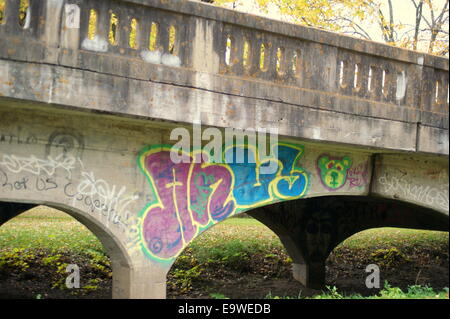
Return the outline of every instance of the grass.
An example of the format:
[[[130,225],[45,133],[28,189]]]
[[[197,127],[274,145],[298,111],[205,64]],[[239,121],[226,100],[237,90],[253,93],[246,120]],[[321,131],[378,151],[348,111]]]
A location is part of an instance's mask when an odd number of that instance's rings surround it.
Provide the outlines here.
[[[15,218],[4,225],[0,229],[0,250],[5,249],[23,248],[28,249],[44,249],[52,251],[65,251],[69,252],[90,251],[95,251],[104,252],[103,246],[97,238],[84,226],[67,214],[43,207],[38,207]]]
[[[236,218],[232,218],[212,227],[211,229],[201,235],[189,245],[189,249],[193,252],[202,263],[208,259],[220,259],[236,255],[244,255],[259,252],[268,251],[274,248],[279,249],[284,249],[278,237],[263,224],[253,219]]]
[[[337,249],[344,247],[350,249],[368,249],[386,247],[395,247],[400,248],[407,244],[409,246],[422,245],[426,245],[438,243],[448,242],[448,232],[429,231],[394,228],[378,228],[376,229],[370,229],[359,233],[347,239],[340,244]]]
[[[391,287],[386,281],[384,287],[379,293],[375,295],[365,297],[359,294],[354,294],[346,295],[339,292],[336,287],[331,287],[327,286],[327,290],[322,293],[312,297],[303,298],[302,296],[298,296],[298,298],[285,297],[273,296],[270,294],[266,296],[266,299],[449,299],[449,289],[447,288],[439,292],[434,291],[432,287],[416,285],[410,286],[404,291],[397,287]]]
[[[109,260],[101,243],[89,230],[67,214],[40,206],[13,219],[0,228],[0,261],[10,266],[27,268],[27,264],[33,264],[34,256],[40,256],[43,264],[56,260],[62,262],[60,256],[69,258],[71,254],[78,256],[83,255],[88,256],[89,263],[103,273],[109,273]],[[213,227],[201,235],[178,257],[169,277],[169,281],[173,280],[175,289],[189,290],[194,280],[202,274],[202,268],[207,267],[245,271],[242,267],[252,263],[257,263],[263,268],[264,264],[269,265],[271,260],[276,260],[286,266],[292,261],[286,252],[278,237],[263,224],[253,219],[239,218],[232,218]],[[340,244],[334,251],[337,256],[341,252],[370,250],[381,253],[385,248],[391,252],[403,252],[409,249],[421,249],[429,247],[448,247],[448,233],[394,228],[380,228],[365,231],[352,236]],[[444,298],[448,298],[448,291],[436,292],[427,287],[413,286],[404,292],[387,285],[375,298]],[[331,288],[315,298],[363,298],[359,295],[347,296],[341,295],[335,288]],[[278,298],[269,295],[268,298]]]
[[[104,251],[102,246],[98,239],[85,227],[68,215],[46,207],[40,206],[13,219],[0,228],[0,248],[40,248],[72,250],[72,251],[89,250]],[[263,224],[254,219],[240,218],[231,218],[213,227],[201,235],[190,244],[189,248],[202,254],[215,248],[234,249],[249,249],[266,250],[272,248],[284,248],[277,236]],[[342,242],[336,249],[378,249],[395,247],[400,250],[405,246],[415,246],[448,244],[449,236],[447,232],[428,231],[393,228],[377,228],[358,233]]]
[[[97,238],[84,226],[67,214],[44,207],[38,207],[11,220],[0,228],[0,249],[9,248],[16,248],[62,250],[76,252],[86,250],[104,251],[103,247]],[[254,219],[233,218],[213,227],[202,235],[189,246],[200,253],[206,252],[213,248],[223,248],[223,246],[230,246],[232,250],[236,244],[245,249],[256,248],[260,250],[273,246],[282,247],[276,235],[268,230],[264,225]]]

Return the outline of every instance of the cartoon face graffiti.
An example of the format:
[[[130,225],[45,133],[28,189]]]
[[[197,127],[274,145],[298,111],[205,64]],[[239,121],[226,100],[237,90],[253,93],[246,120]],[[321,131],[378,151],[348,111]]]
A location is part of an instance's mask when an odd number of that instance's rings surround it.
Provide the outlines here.
[[[352,161],[349,157],[337,158],[331,158],[325,155],[319,157],[317,164],[321,179],[324,186],[330,190],[336,190],[342,187],[345,183],[347,179],[347,170],[352,166]]]

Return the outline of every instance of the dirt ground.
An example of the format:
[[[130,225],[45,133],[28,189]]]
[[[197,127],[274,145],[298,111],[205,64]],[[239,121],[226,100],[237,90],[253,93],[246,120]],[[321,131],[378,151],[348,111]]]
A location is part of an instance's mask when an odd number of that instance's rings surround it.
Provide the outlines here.
[[[258,299],[270,296],[286,297],[311,296],[321,292],[317,290],[308,289],[293,279],[288,265],[274,261],[269,272],[261,271],[256,264],[244,271],[229,270],[225,269],[203,268],[201,275],[194,279],[191,286],[187,289],[182,289],[177,283],[170,284],[173,280],[173,275],[169,272],[169,281],[167,293],[167,298],[209,298],[219,295],[234,299]],[[38,298],[49,299],[70,299],[79,298],[100,299],[111,298],[111,279],[107,278],[103,280],[92,290],[52,288],[48,276],[43,269],[36,267],[30,267],[26,273],[19,274],[0,272],[0,299],[34,299]],[[448,252],[427,251],[413,256],[408,256],[408,260],[393,260],[391,265],[381,266],[381,282],[388,281],[390,285],[404,289],[411,285],[427,285],[433,287],[435,291],[440,291],[445,287],[449,287],[449,273]],[[338,256],[331,254],[327,261],[326,283],[330,286],[336,286],[341,294],[359,293],[363,295],[372,295],[377,293],[376,289],[366,289],[365,280],[367,274],[364,267],[372,262],[365,257],[349,251]]]

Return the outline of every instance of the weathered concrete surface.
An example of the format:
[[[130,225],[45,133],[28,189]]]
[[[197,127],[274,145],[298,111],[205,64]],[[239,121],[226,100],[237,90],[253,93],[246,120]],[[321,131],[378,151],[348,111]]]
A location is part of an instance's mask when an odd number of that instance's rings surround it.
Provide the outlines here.
[[[106,247],[113,264],[113,296],[117,298],[165,298],[165,276],[176,258],[191,241],[212,225],[239,213],[250,212],[278,234],[294,261],[294,277],[309,286],[321,286],[324,280],[324,262],[329,253],[339,242],[357,231],[373,227],[390,226],[448,230],[448,60],[441,58],[232,12],[182,0],[123,1],[59,0],[33,1],[29,26],[24,29],[19,26],[16,15],[17,1],[7,0],[5,23],[0,25],[0,200],[1,223],[5,222],[31,205],[44,204],[66,211],[92,230]],[[191,163],[199,152],[192,151],[182,154],[191,164],[174,164],[168,156],[171,129],[182,126],[192,131],[191,123],[198,123],[213,128],[253,128],[257,130],[275,128],[280,135],[276,174],[260,174],[263,161],[275,162],[271,155],[254,165]],[[119,17],[116,45],[109,42],[110,9]],[[138,20],[137,48],[130,48],[129,36],[131,18]],[[87,35],[90,9],[98,13],[97,29],[92,39]],[[152,21],[159,26],[155,50],[150,51],[149,35]],[[255,156],[257,146],[234,145]],[[264,68],[260,67],[260,47],[264,44],[266,49]],[[168,32],[171,26],[177,31],[172,44]]]
[[[162,212],[157,207],[169,207],[173,201],[183,204],[184,190],[169,186],[178,183],[183,184],[182,166],[177,166],[161,159],[148,162],[153,155],[161,156],[169,140],[171,124],[115,117],[92,113],[82,113],[36,104],[29,106],[16,102],[1,100],[0,116],[0,201],[17,203],[44,204],[66,211],[82,222],[99,237],[113,260],[114,282],[114,297],[165,297],[165,275],[178,254],[203,230],[226,217],[279,201],[274,195],[287,199],[303,198],[283,206],[272,206],[288,220],[287,225],[298,228],[278,231],[276,220],[262,220],[278,234],[292,256],[300,255],[295,250],[303,251],[306,222],[295,217],[311,213],[305,198],[340,195],[367,198],[394,198],[402,208],[401,202],[411,202],[424,208],[396,210],[388,214],[391,219],[355,219],[346,215],[346,211],[359,212],[369,205],[333,199],[346,204],[338,210],[330,203],[319,209],[326,214],[341,216],[343,220],[353,220],[352,228],[330,243],[321,258],[325,257],[337,243],[357,230],[386,225],[432,229],[446,229],[448,217],[448,170],[443,159],[416,156],[414,161],[403,155],[381,155],[362,149],[287,139],[282,141],[300,155],[295,165],[297,173],[282,173],[282,180],[276,178],[276,191],[263,192],[265,186],[247,188],[238,185],[253,184],[250,175],[240,182],[239,167],[230,167],[234,182],[216,194],[212,193],[211,200],[221,204],[222,193],[231,195],[222,204],[230,210],[223,216],[215,215],[212,206],[204,207],[203,213],[210,217],[208,223],[195,218],[193,205],[189,219],[178,206],[181,222],[187,229],[184,233],[184,243],[167,249],[177,232],[174,227],[157,224]],[[325,261],[293,257],[295,264],[295,276],[310,286],[321,284],[323,272],[316,266]],[[212,176],[220,176],[226,180],[222,166],[211,165],[215,168],[204,172]],[[292,192],[287,194],[280,182],[295,177]],[[176,175],[166,181],[163,172],[172,173]],[[339,165],[341,169],[335,178],[329,178]],[[290,160],[284,154],[280,159],[286,164]],[[151,240],[156,237],[168,239],[156,242]],[[384,208],[380,203],[371,212]],[[242,197],[240,189],[251,197]],[[199,227],[191,233],[188,227]],[[339,226],[340,220],[331,222]],[[257,209],[254,216],[260,218]]]
[[[23,30],[14,23],[16,18],[7,7],[5,24],[0,25],[0,35],[4,44],[0,48],[2,83],[0,94],[9,97],[104,111],[116,114],[190,123],[201,118],[204,124],[219,127],[233,126],[262,128],[277,127],[282,135],[306,139],[362,145],[371,147],[448,155],[448,60],[317,30],[264,19],[187,1],[131,1],[123,2],[76,0],[68,8],[63,0],[41,1],[31,7],[32,17],[30,27]],[[120,25],[116,46],[108,42],[110,11],[118,15]],[[138,21],[138,47],[129,48],[130,21],[133,17]],[[90,9],[97,10],[98,20],[94,39],[87,37]],[[159,24],[155,51],[149,51],[149,35],[151,23]],[[263,43],[266,47],[267,70],[260,68],[260,48]],[[167,31],[171,26],[177,30],[174,43],[170,45]],[[244,48],[247,44],[249,60],[245,63]],[[12,10],[16,4],[7,2]],[[439,143],[427,143],[438,138]],[[148,59],[149,55],[160,59]]]
[[[325,283],[325,262],[330,252],[341,242],[352,235],[363,230],[378,227],[398,227],[448,231],[448,216],[444,214],[437,214],[425,209],[405,203],[372,197],[332,196],[318,199],[306,199],[272,205],[254,210],[250,214],[271,228],[279,237],[293,260],[293,274],[295,278],[309,287],[322,288]]]
[[[422,147],[417,138],[417,124],[308,108],[290,104],[221,93],[181,86],[130,79],[92,72],[30,63],[24,64],[8,61],[0,61],[0,70],[5,83],[0,88],[0,94],[19,99],[58,104],[73,108],[101,111],[126,116],[136,116],[154,119],[190,123],[200,120],[204,125],[220,127],[250,128],[277,128],[280,135],[332,142],[337,142],[395,150],[416,151],[417,147],[427,148],[432,153],[448,153],[448,144],[429,143],[425,131],[421,136],[427,146]]]

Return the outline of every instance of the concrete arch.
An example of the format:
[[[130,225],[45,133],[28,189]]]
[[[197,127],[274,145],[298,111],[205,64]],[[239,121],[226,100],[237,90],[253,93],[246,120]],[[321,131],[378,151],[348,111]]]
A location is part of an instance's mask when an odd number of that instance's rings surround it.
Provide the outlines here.
[[[69,215],[79,222],[93,233],[101,242],[111,260],[113,276],[113,298],[122,298],[130,295],[130,276],[132,269],[132,262],[127,250],[119,239],[103,224],[89,214],[73,207],[55,202],[45,202],[46,206],[57,209]],[[28,210],[38,205],[35,201],[20,202],[8,201],[0,201],[0,215],[2,218],[0,221],[0,226]]]
[[[418,206],[404,201],[388,199],[372,196],[338,196],[320,196],[280,202],[243,211],[261,222],[276,234],[280,239],[293,261],[293,277],[306,286],[312,288],[323,288],[325,281],[325,262],[331,252],[339,243],[357,233],[367,229],[383,227],[393,227],[445,231],[449,231],[448,217],[445,213],[425,207]],[[167,273],[171,271],[177,259],[202,232],[190,240],[184,248],[169,262],[164,265]],[[227,219],[227,218],[204,230],[206,233]]]
[[[284,202],[258,208],[247,213],[264,224],[277,234],[293,260],[293,274],[295,278],[307,287],[316,288],[322,288],[325,282],[325,261],[332,250],[342,241],[358,232],[371,228],[386,227],[394,227],[430,230],[448,231],[448,216],[438,211],[400,201],[368,196],[325,196]]]

